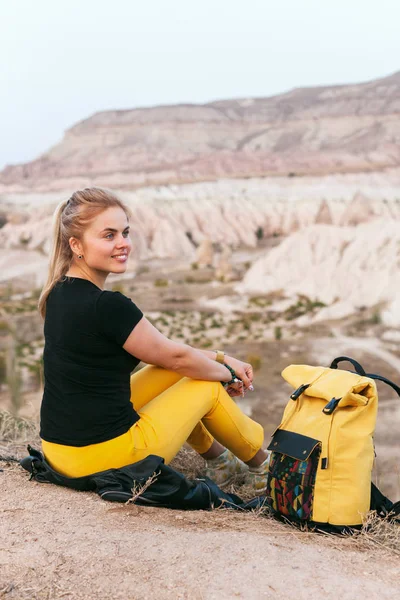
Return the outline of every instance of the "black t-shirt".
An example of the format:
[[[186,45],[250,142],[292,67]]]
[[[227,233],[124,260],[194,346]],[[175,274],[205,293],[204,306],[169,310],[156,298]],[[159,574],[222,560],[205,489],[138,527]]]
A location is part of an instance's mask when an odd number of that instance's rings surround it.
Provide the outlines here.
[[[122,347],[132,330],[142,318],[143,313],[130,299],[118,292],[103,291],[88,280],[66,277],[64,281],[57,283],[48,296],[44,329],[45,343],[43,359],[45,383],[41,411],[41,423],[40,436],[46,441],[73,446],[84,446],[109,440],[126,432],[139,418],[130,401],[130,374],[140,361],[127,352]]]

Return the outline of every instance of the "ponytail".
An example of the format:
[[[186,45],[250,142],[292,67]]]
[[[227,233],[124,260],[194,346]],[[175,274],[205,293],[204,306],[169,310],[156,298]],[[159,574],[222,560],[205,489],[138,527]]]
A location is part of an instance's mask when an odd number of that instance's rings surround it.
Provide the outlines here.
[[[50,262],[48,278],[39,298],[38,306],[40,314],[44,319],[46,311],[46,303],[48,296],[56,283],[63,277],[68,270],[72,259],[72,251],[70,248],[68,240],[65,241],[62,230],[62,222],[61,217],[64,210],[67,205],[68,201],[62,201],[57,207],[54,215],[53,224],[53,243],[50,258]]]

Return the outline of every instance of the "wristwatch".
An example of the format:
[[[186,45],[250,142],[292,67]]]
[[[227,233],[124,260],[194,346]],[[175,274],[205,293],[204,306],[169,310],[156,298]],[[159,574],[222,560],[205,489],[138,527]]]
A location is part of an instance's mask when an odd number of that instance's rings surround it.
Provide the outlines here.
[[[222,364],[224,364],[225,360],[225,356],[223,351],[219,350],[215,350],[216,354],[216,361]]]

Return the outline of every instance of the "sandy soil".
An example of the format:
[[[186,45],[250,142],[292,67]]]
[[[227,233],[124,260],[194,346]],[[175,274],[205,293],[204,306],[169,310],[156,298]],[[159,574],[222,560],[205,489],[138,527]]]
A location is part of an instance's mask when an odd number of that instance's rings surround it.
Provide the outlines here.
[[[343,600],[352,600],[356,598],[389,599],[400,597],[400,579],[399,558],[382,550],[366,547],[358,540],[300,532],[266,517],[219,510],[212,513],[203,511],[185,512],[110,504],[90,493],[82,493],[28,481],[28,477],[18,466],[2,463],[3,470],[0,474],[0,597],[19,599],[136,599],[186,599],[203,600],[241,598],[295,598],[302,600],[339,597]]]

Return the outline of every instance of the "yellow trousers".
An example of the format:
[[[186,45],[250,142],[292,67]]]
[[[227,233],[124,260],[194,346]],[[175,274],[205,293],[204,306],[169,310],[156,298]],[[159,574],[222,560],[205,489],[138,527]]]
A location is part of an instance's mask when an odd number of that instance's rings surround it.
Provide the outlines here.
[[[113,468],[118,468],[138,461],[151,454],[160,455],[168,464],[186,441],[199,453],[207,452],[215,439],[244,461],[250,460],[262,446],[264,437],[263,428],[243,413],[219,382],[193,380],[164,369],[149,365],[131,376],[131,402],[141,418],[126,433],[108,441],[81,447],[68,446],[42,441],[44,455],[53,468],[65,476],[78,477]]]

